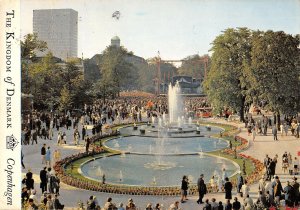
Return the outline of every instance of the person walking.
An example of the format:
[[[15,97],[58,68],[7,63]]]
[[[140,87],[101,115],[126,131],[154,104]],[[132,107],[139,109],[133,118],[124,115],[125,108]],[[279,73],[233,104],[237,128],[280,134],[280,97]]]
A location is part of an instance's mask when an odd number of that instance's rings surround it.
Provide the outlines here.
[[[297,178],[295,177],[293,177],[292,186],[294,190],[294,196],[295,194],[294,202],[295,206],[298,206],[299,198],[300,198],[299,187],[299,183],[297,182]]]
[[[227,199],[231,200],[232,198],[232,183],[230,182],[228,177],[226,177],[225,180],[224,188],[225,192],[225,199]]]
[[[273,194],[274,196],[273,197],[275,198],[275,202],[278,206],[280,203],[281,194],[283,191],[283,189],[280,181],[278,176],[275,176],[275,180],[272,184]]]
[[[85,139],[85,141],[86,153],[88,153],[90,144],[91,142],[89,141],[91,141],[88,135],[87,135]]]
[[[43,144],[43,147],[41,149],[42,163],[42,164],[46,164],[46,158],[45,160],[46,150],[46,144]]]
[[[82,129],[82,140],[85,140],[86,130],[85,126],[83,124]]]
[[[286,206],[291,207],[295,206],[294,205],[294,197],[295,195],[294,188],[291,186],[289,181],[287,181],[287,186],[283,189],[285,200],[285,202]]]
[[[182,179],[181,190],[181,203],[184,203],[186,199],[187,200],[188,200],[187,197],[188,183],[189,185],[187,176],[184,175]]]
[[[278,141],[277,134],[277,129],[275,124],[272,129],[272,133],[273,135],[274,141]]]
[[[239,171],[237,179],[237,193],[240,193],[241,191],[242,185],[244,184],[244,180],[243,176],[242,176],[240,171]]]
[[[31,138],[32,142],[32,146],[34,143],[34,141],[37,145],[37,131],[36,130],[32,130]]]
[[[73,139],[74,137],[74,144],[77,145],[79,144],[80,135],[78,129],[77,131],[77,127],[74,132]]]
[[[40,172],[40,182],[41,180],[40,185],[41,190],[42,188],[42,193],[47,192],[47,183],[48,179],[47,178],[47,174],[46,167],[44,167]]]
[[[243,198],[246,198],[247,196],[248,194],[249,196],[250,188],[248,185],[247,179],[246,181],[245,179],[244,184],[241,189],[242,191]]]
[[[55,162],[56,162],[60,160],[61,159],[61,155],[59,151],[59,150],[56,149],[53,154],[54,163]]]
[[[50,168],[51,166],[51,152],[50,147],[49,145],[46,151],[45,159],[46,161],[46,166],[47,164]]]
[[[207,193],[207,189],[206,186],[204,182],[204,176],[202,173],[198,179],[197,184],[199,195],[199,199],[197,201],[198,204],[202,204],[204,203],[203,200],[204,195]]]

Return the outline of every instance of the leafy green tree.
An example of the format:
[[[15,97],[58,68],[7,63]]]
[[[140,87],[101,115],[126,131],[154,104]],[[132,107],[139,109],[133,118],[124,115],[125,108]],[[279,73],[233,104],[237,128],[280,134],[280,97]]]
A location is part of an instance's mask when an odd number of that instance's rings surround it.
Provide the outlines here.
[[[245,28],[241,28],[235,29],[229,28],[220,35],[216,37],[212,44],[212,61],[210,70],[204,84],[204,88],[216,111],[221,111],[224,107],[229,107],[238,112],[241,120],[244,120],[244,108],[248,89],[247,76],[245,68],[251,60],[250,51],[251,53],[251,47],[250,43],[251,33],[249,29]]]
[[[297,63],[299,60],[299,39],[281,31],[276,32],[272,31],[261,32],[260,30],[253,33],[251,58],[252,56],[251,71],[251,75],[253,88],[257,94],[259,99],[264,99],[268,101],[268,107],[277,114],[278,126],[280,123],[280,114],[293,115],[297,114],[300,110],[300,72],[298,67],[297,69]]]
[[[68,88],[66,84],[61,91],[60,94],[60,100],[59,107],[60,111],[64,111],[69,109],[71,108],[73,103],[72,99],[72,95],[70,90]]]
[[[43,52],[44,51],[47,49],[47,43],[38,39],[38,37],[36,33],[32,33],[34,34],[28,34],[24,36],[24,41],[21,41],[21,55],[22,59],[29,59],[33,60],[36,56],[36,52],[39,51]]]
[[[126,49],[122,47],[118,47],[110,46],[104,50],[101,65],[101,73],[102,77],[101,81],[109,82],[110,89],[112,89],[113,93],[113,97],[117,96],[121,90],[125,89],[129,89],[137,83],[138,74],[136,72],[136,68],[131,64],[125,60],[125,58],[128,53]]]
[[[66,62],[65,66],[62,67],[60,73],[61,82],[63,87],[68,89],[70,97],[71,97],[71,104],[75,107],[83,106],[84,103],[88,100],[87,91],[89,87],[89,83],[84,81],[84,77],[83,72],[78,66],[78,61],[73,60],[71,61]]]
[[[60,82],[60,78],[59,71],[60,67],[55,62],[51,53],[49,53],[38,62],[28,64],[26,71],[27,71],[28,80],[26,91],[25,93],[31,93],[34,97],[35,106],[41,108],[52,107],[58,104],[60,90],[62,86]]]

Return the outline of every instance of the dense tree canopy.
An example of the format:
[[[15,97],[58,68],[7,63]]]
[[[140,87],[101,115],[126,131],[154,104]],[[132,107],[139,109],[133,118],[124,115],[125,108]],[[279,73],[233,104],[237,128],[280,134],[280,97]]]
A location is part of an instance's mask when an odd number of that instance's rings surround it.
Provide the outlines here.
[[[250,31],[245,28],[241,28],[237,29],[228,29],[218,36],[216,38],[213,42],[213,46],[211,50],[213,51],[211,67],[204,85],[207,94],[214,106],[215,110],[220,111],[225,107],[229,107],[240,113],[241,119],[243,119],[244,108],[246,97],[248,87],[247,87],[245,67],[250,61],[250,52],[251,48],[250,44]]]
[[[246,28],[239,28],[237,29],[227,29],[220,35],[216,37],[212,44],[212,61],[211,68],[204,86],[207,94],[215,109],[220,110],[227,106],[239,112],[242,120],[245,106],[263,100],[267,101],[269,109],[273,111],[277,114],[294,114],[300,111],[299,103],[300,95],[300,85],[299,81],[300,75],[299,66],[299,38],[292,36],[281,31],[277,32],[269,31],[265,32],[259,31],[251,31]]]
[[[46,56],[40,58],[36,57],[35,52],[38,50],[46,49],[46,43],[39,41],[35,34],[29,34],[24,37],[25,40],[21,42],[22,48],[22,92],[26,94],[32,94],[35,108],[47,108],[51,109],[59,106],[62,109],[69,109],[79,104],[82,105],[87,99],[86,94],[88,86],[84,80],[83,73],[78,67],[77,65],[81,63],[80,59],[73,59],[63,63],[60,59],[53,57],[50,51]]]

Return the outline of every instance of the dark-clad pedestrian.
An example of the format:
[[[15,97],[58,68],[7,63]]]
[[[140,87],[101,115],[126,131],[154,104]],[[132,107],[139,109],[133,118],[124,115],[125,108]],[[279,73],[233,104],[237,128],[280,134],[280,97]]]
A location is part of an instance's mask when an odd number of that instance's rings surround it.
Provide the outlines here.
[[[244,185],[244,180],[242,174],[241,176],[241,172],[239,172],[237,179],[237,193],[240,193],[240,191],[242,187],[243,183]]]
[[[299,182],[298,184],[297,179],[298,178],[294,177],[293,178],[292,184],[291,184],[294,190],[295,196],[295,198],[294,202],[295,206],[298,206],[300,193],[299,192]]]
[[[86,133],[86,129],[83,125],[82,128],[82,140],[86,139],[85,138]]]
[[[203,202],[203,200],[202,200],[204,196],[207,192],[207,190],[206,186],[204,182],[204,176],[205,175],[201,174],[197,182],[199,197],[199,199],[197,201],[198,204],[202,204]]]
[[[85,139],[86,143],[86,153],[88,153],[90,144],[90,139],[88,135],[87,135]]]
[[[224,207],[222,201],[219,201],[218,210],[224,210]]]
[[[47,191],[47,181],[48,181],[47,177],[47,173],[46,169],[48,168],[44,167],[40,172],[40,182],[41,180],[40,185],[41,190],[42,188],[42,193],[44,193],[44,191]]]
[[[274,141],[278,141],[277,134],[277,129],[275,124],[272,129],[272,132]]]
[[[187,201],[187,196],[188,184],[188,180],[187,176],[184,175],[182,179],[181,190],[181,203],[185,202],[186,199]]]
[[[46,151],[46,144],[43,144],[43,147],[41,149],[42,163],[42,164],[46,164],[46,157],[45,159]]]
[[[228,199],[225,205],[225,208],[223,209],[228,210],[232,210],[232,204],[231,204],[229,199]]]
[[[227,176],[225,179],[224,189],[225,191],[225,199],[230,199],[228,200],[232,199],[232,184],[229,180]]]
[[[234,202],[232,204],[232,209],[235,210],[240,210],[241,206],[241,204],[238,200],[236,196],[234,199]]]

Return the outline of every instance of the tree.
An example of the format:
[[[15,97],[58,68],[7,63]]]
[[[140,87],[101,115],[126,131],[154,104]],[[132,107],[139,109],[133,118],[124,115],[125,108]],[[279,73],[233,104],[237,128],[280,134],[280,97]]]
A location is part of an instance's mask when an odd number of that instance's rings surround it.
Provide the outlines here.
[[[251,75],[253,87],[257,94],[259,99],[264,99],[268,101],[268,105],[270,110],[274,111],[277,116],[277,124],[280,125],[280,114],[293,115],[297,114],[300,110],[300,72],[298,67],[297,69],[297,63],[299,60],[299,39],[281,31],[276,32],[270,31],[262,32],[257,30],[253,35],[251,56],[252,60],[251,65]]]
[[[49,53],[38,62],[36,62],[27,64],[27,68],[21,71],[26,71],[27,77],[26,86],[27,87],[21,90],[25,93],[31,93],[34,97],[35,106],[40,108],[51,107],[57,105],[59,98],[59,94],[62,87],[61,81],[59,73],[60,72],[60,68],[56,63],[51,53]]]
[[[204,84],[205,91],[214,107],[217,111],[221,111],[225,106],[239,112],[240,120],[244,120],[244,109],[248,89],[247,76],[245,68],[251,60],[250,54],[251,50],[250,40],[251,36],[251,31],[246,28],[231,29],[231,28],[226,30],[220,35],[216,37],[212,44],[213,45],[211,51],[213,50],[211,67]]]
[[[67,62],[66,62],[65,66],[61,68],[60,75],[61,81],[63,85],[63,87],[67,89],[70,97],[71,103],[68,105],[78,106],[82,106],[88,98],[87,93],[89,86],[88,82],[85,82],[83,73],[76,64],[78,61],[72,60]],[[82,62],[80,61],[79,61],[80,64]]]
[[[47,49],[47,43],[44,41],[38,40],[37,34],[35,33],[31,34],[28,34],[24,36],[24,41],[21,41],[21,55],[22,59],[28,59],[33,60],[36,56],[36,52],[39,51],[43,52],[44,51]]]
[[[60,101],[59,105],[60,111],[64,111],[70,109],[72,106],[72,98],[71,91],[67,88],[66,84],[61,91],[60,96]]]
[[[137,83],[138,74],[134,72],[136,72],[136,70],[133,65],[126,61],[125,58],[128,53],[126,49],[122,47],[109,46],[104,50],[101,65],[101,73],[102,77],[101,81],[109,82],[109,85],[113,92],[113,97],[117,96],[121,90],[128,89],[132,88],[131,87],[136,85]]]

